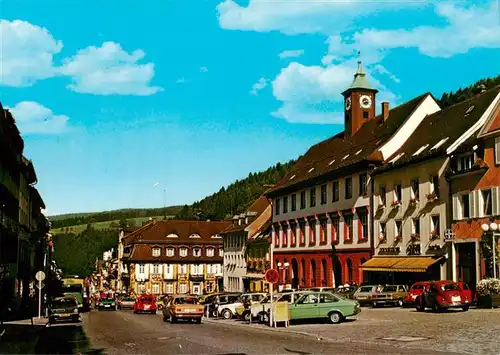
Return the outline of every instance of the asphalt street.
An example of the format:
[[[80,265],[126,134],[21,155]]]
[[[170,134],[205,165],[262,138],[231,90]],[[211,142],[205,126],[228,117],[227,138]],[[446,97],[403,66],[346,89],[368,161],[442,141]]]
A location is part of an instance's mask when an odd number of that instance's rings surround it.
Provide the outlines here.
[[[374,344],[349,340],[332,342],[323,340],[310,336],[281,332],[269,329],[257,329],[250,327],[234,327],[230,323],[206,322],[201,324],[187,323],[165,324],[160,315],[137,315],[129,311],[115,311],[99,312],[93,311],[83,315],[82,332],[74,330],[77,334],[73,339],[73,353],[138,354],[260,354],[353,354],[417,354],[422,355],[429,354],[453,354],[449,352],[439,352],[438,350],[404,349],[382,344]],[[332,332],[343,324],[331,326]],[[53,353],[61,353],[54,349],[46,348]],[[68,351],[67,347],[63,350]]]

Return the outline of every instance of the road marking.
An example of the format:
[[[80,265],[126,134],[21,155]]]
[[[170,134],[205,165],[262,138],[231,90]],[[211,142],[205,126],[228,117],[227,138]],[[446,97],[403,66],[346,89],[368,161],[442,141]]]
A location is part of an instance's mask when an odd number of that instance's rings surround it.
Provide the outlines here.
[[[380,339],[392,341],[408,342],[417,341],[426,340],[429,338],[421,337],[403,336],[399,336],[401,337],[390,337],[382,338]]]

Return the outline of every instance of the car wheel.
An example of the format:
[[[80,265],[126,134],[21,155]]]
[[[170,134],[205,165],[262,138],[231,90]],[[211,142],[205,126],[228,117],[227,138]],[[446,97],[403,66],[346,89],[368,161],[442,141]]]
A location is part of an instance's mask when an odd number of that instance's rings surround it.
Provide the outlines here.
[[[465,313],[466,312],[468,311],[470,306],[468,305],[464,306],[463,305],[462,309]]]
[[[398,299],[397,306],[402,307],[403,307],[403,300],[400,299],[399,301]]]
[[[167,322],[168,321],[168,317],[164,315],[163,318],[163,322]]]
[[[341,323],[342,319],[342,315],[338,312],[332,312],[328,315],[330,323],[334,324],[338,324]]]
[[[268,323],[269,321],[269,317],[267,313],[268,312],[260,312],[258,315],[259,322],[262,323]]]
[[[202,320],[202,318],[199,318],[195,320],[196,325],[197,324],[201,324]]]
[[[228,309],[224,309],[222,313],[222,317],[227,320],[232,318],[233,316],[232,311]]]
[[[170,317],[170,323],[175,323],[177,320],[175,317],[171,316]]]
[[[379,305],[375,302],[373,302],[372,305],[373,308],[377,308],[378,306]]]
[[[439,313],[441,310],[439,306],[436,301],[433,303],[432,310],[434,313]]]
[[[250,321],[251,319],[251,312],[248,311],[243,314],[243,319],[246,321]]]

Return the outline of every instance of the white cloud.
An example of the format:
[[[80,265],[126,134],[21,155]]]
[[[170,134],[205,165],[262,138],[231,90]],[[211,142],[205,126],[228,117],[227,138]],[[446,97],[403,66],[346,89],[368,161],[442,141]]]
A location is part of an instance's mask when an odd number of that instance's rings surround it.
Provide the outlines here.
[[[304,50],[285,50],[279,54],[279,57],[282,59],[293,58],[302,56],[304,54]]]
[[[357,65],[355,60],[349,60],[336,65],[322,66],[306,66],[296,62],[291,63],[281,71],[272,83],[274,97],[282,102],[282,106],[272,114],[276,117],[282,118],[291,123],[343,124],[343,113],[335,110],[343,99],[341,93],[351,84]],[[370,83],[379,90],[378,99],[388,101],[393,105],[397,102],[398,97],[387,89],[377,80],[369,75],[369,71],[367,70]]]
[[[208,67],[204,66],[200,67],[200,72],[208,72]]]
[[[145,57],[145,53],[139,49],[129,53],[122,49],[120,44],[112,42],[105,42],[99,47],[90,46],[79,51],[72,57],[65,59],[64,64],[60,69],[63,74],[72,77],[73,83],[67,87],[75,92],[105,95],[117,94],[120,95],[134,95],[145,96],[155,94],[163,89],[156,86],[150,86],[150,82],[154,75],[154,63],[141,64],[137,63]]]
[[[318,33],[329,34],[336,30],[343,29],[351,25],[354,20],[373,12],[391,9],[398,10],[404,7],[424,6],[428,1],[378,1],[368,2],[364,0],[329,0],[315,1],[293,0],[276,1],[262,0],[250,0],[247,6],[241,6],[233,0],[225,0],[217,6],[220,27],[225,29],[238,30],[248,30],[260,32],[277,31],[287,34]]]
[[[250,92],[250,94],[255,95],[257,95],[259,91],[260,91],[267,87],[269,83],[269,79],[262,77],[255,83],[254,83]]]
[[[63,47],[63,42],[55,39],[47,29],[31,24],[28,22],[17,20],[12,21],[0,20],[1,46],[0,55],[0,84],[3,85],[17,87],[23,87],[32,86],[36,81],[54,76],[53,56],[61,51]]]
[[[67,126],[69,117],[65,115],[57,115],[50,109],[34,101],[23,101],[18,103],[14,107],[9,108],[22,134],[47,134],[62,133],[67,130]]]
[[[448,23],[442,27],[432,26],[420,26],[410,29],[383,30],[373,29],[368,29],[355,33],[351,36],[341,38],[338,34],[328,38],[329,54],[324,58],[324,62],[343,56],[352,52],[354,48],[361,49],[364,63],[378,63],[394,48],[417,48],[422,54],[432,57],[448,58],[458,54],[463,54],[474,48],[500,48],[500,23],[498,19],[498,6],[493,0],[481,5],[461,6],[461,4],[445,3],[438,3],[435,8],[436,14]]]

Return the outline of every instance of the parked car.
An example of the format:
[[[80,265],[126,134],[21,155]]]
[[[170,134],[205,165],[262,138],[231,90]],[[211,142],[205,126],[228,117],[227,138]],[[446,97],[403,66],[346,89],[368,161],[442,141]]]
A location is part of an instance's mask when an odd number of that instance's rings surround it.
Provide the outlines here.
[[[63,297],[58,297],[53,299],[49,302],[48,306],[49,324],[55,323],[59,321],[67,321],[78,322],[80,319],[78,308],[78,303],[75,297],[71,296],[67,296]]]
[[[134,298],[129,296],[125,296],[118,300],[117,305],[118,309],[132,309],[134,308],[135,300]]]
[[[372,297],[380,291],[382,287],[381,286],[373,285],[366,285],[364,286],[360,286],[353,295],[353,299],[358,301],[361,305],[365,305],[372,304]]]
[[[115,298],[111,297],[104,297],[106,298],[101,298],[99,301],[97,308],[99,311],[104,310],[111,310],[115,311],[116,309],[116,303]]]
[[[218,317],[220,311],[224,305],[229,304],[236,302],[240,297],[242,293],[225,293],[223,294],[219,294],[211,296],[205,299],[205,304],[207,305],[209,314],[214,317]],[[219,300],[218,304],[214,303],[218,295]]]
[[[257,304],[252,305],[250,309],[246,311],[243,315],[244,320],[249,320],[251,313],[252,319],[257,318],[261,323],[265,323],[269,322],[269,316],[271,303],[270,302],[270,296],[268,295]],[[296,291],[292,292],[280,293],[273,295],[273,302],[288,302],[289,305],[294,303],[300,296],[307,291]]]
[[[327,318],[332,324],[336,324],[340,323],[348,317],[359,314],[361,310],[359,302],[354,300],[345,299],[335,294],[328,292],[307,292],[297,299],[297,301],[290,305],[289,310],[290,316],[290,320],[317,319]]]
[[[403,305],[403,300],[406,294],[407,290],[407,286],[403,285],[385,285],[379,293],[372,295],[372,305],[374,308],[379,306],[390,305],[402,307]]]
[[[469,289],[463,289],[463,283],[459,284],[453,281],[435,281],[428,284],[422,294],[418,296],[415,302],[416,308],[417,311],[422,312],[427,308],[431,308],[435,313],[450,308],[460,308],[464,311],[468,311],[472,300],[471,297],[471,293]]]
[[[231,303],[227,303],[219,307],[218,311],[220,316],[225,319],[230,319],[234,317],[234,316],[238,316],[237,308],[243,305],[246,300],[250,301],[250,304],[254,304],[259,302],[267,295],[264,293],[246,293],[248,294],[243,294],[237,299]]]
[[[333,292],[347,299],[354,299],[354,295],[358,288],[357,286],[353,286],[349,285],[350,286],[340,286]],[[326,289],[325,289],[321,291],[330,291]]]
[[[134,313],[145,313],[156,314],[157,308],[156,302],[154,297],[150,295],[140,295],[136,300],[133,307],[134,311]]]
[[[422,282],[417,282],[413,284],[407,292],[404,298],[403,299],[403,307],[408,306],[413,306],[415,305],[415,301],[423,292],[425,288],[430,282],[431,281],[424,281]]]
[[[204,312],[204,308],[199,302],[198,298],[190,296],[175,296],[169,298],[163,309],[163,321],[169,321],[173,323],[181,319],[188,320],[192,320],[199,324],[201,323]]]

